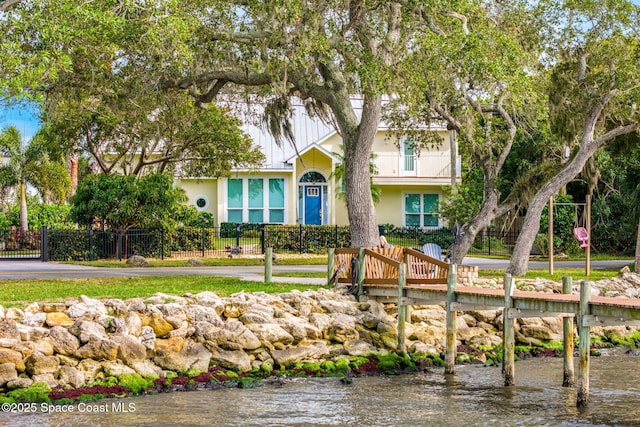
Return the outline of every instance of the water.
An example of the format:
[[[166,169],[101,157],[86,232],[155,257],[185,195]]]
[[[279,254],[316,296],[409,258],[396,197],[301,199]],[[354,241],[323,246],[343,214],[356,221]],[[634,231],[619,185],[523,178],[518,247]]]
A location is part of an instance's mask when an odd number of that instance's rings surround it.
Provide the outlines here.
[[[74,412],[69,414],[45,413],[40,406],[35,414],[14,414],[0,413],[0,425],[25,426],[211,426],[502,426],[640,426],[640,358],[618,354],[591,358],[590,403],[586,410],[576,409],[576,389],[562,387],[562,358],[532,359],[516,363],[516,387],[503,387],[500,367],[456,366],[456,376],[445,378],[441,369],[413,375],[354,378],[351,385],[342,384],[337,378],[297,378],[278,386],[273,385],[252,389],[231,389],[163,394],[125,399],[106,399],[81,407],[74,405]],[[88,413],[87,409],[107,411],[100,413]]]

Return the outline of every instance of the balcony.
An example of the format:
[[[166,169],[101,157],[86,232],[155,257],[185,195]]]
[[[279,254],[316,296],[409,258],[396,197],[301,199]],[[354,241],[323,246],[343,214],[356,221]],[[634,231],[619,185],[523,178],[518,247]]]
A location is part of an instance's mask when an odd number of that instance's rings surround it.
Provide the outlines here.
[[[376,182],[383,183],[391,183],[390,179],[406,178],[411,179],[419,178],[426,179],[432,179],[436,182],[450,182],[451,176],[451,161],[449,153],[447,152],[440,154],[404,155],[397,153],[377,153],[374,162],[377,169]],[[459,155],[457,158],[456,179],[461,177],[461,159]]]

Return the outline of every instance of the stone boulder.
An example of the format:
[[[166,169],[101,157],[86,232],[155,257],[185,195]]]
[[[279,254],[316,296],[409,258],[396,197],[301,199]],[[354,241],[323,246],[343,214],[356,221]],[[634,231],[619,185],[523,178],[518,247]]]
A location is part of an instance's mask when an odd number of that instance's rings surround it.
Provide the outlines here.
[[[111,339],[102,338],[95,336],[91,336],[86,344],[77,349],[74,355],[81,359],[108,360],[113,360],[117,358],[119,345]]]
[[[46,314],[46,318],[45,322],[47,326],[52,327],[61,326],[68,327],[74,324],[74,321],[66,314],[62,312],[50,312]]]
[[[46,356],[38,352],[33,352],[25,361],[25,371],[31,376],[45,374],[52,374],[56,372],[59,368],[59,363],[57,358],[52,356]]]
[[[272,350],[271,354],[273,358],[281,367],[291,363],[307,359],[314,359],[326,356],[330,353],[328,346],[323,342],[319,341],[308,345],[304,345],[281,350]]]
[[[251,370],[251,360],[245,351],[237,350],[225,350],[212,345],[206,345],[211,354],[211,364],[219,366],[227,369],[231,369],[243,372],[247,372]]]
[[[153,360],[155,364],[164,369],[180,372],[185,372],[191,369],[202,372],[208,370],[209,365],[211,358],[211,353],[201,344],[187,339],[179,352],[167,352],[157,348]]]
[[[78,320],[68,329],[71,334],[75,335],[79,339],[81,343],[85,343],[89,341],[91,337],[106,338],[107,335],[104,327],[98,323],[88,320]]]
[[[18,374],[15,365],[11,363],[0,363],[0,387],[5,386],[8,382],[16,380],[18,378]]]
[[[145,257],[137,255],[133,255],[127,259],[126,263],[135,267],[146,267],[150,266],[148,261]]]
[[[280,326],[276,324],[249,324],[245,326],[257,336],[260,341],[271,343],[281,343],[286,345],[291,344],[294,342],[293,336]]]
[[[17,370],[17,371],[21,372],[25,372],[25,365],[23,361],[23,357],[22,353],[15,351],[10,349],[0,348],[0,364],[13,364]]]
[[[137,339],[129,335],[114,335],[109,338],[116,343],[118,347],[117,354],[117,358],[130,367],[141,361],[146,359],[146,347]]]
[[[64,355],[73,355],[80,346],[80,342],[78,338],[74,335],[70,333],[67,329],[61,326],[55,326],[50,329],[50,339],[53,346],[54,351],[59,354]]]
[[[68,366],[61,366],[54,377],[62,384],[70,384],[75,387],[79,387],[85,384],[85,380],[84,375],[81,371],[74,367]]]

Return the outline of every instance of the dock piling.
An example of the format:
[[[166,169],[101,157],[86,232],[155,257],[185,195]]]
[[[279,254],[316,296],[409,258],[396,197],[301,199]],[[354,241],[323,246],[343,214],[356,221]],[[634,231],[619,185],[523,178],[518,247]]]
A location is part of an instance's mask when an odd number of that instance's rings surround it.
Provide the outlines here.
[[[563,319],[563,357],[564,361],[563,370],[563,387],[572,387],[575,383],[574,360],[574,318],[566,315]],[[564,276],[562,279],[563,287],[562,294],[571,294],[573,285],[572,277],[568,276]]]
[[[504,277],[504,300],[503,323],[503,366],[504,386],[511,386],[515,385],[515,336],[514,323],[515,319],[510,316],[510,311],[513,306],[513,294],[515,286],[514,280],[510,274],[506,273]]]
[[[579,366],[577,384],[577,408],[584,408],[588,406],[589,394],[589,380],[590,358],[590,327],[585,324],[585,316],[589,315],[589,303],[591,295],[591,281],[582,281],[580,287],[580,297],[578,322],[579,340]]]
[[[450,270],[448,275],[447,284],[446,317],[446,339],[445,362],[445,375],[454,373],[455,360],[456,356],[456,330],[457,312],[452,307],[452,303],[454,303],[456,298],[457,272],[457,268],[456,264],[451,264]]]

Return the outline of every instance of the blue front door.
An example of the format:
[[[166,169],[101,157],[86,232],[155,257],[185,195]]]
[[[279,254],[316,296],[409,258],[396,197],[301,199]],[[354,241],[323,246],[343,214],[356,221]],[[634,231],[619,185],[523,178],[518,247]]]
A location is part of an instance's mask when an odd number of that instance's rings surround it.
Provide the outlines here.
[[[321,186],[304,186],[304,224],[320,225],[322,222],[321,217],[322,195]]]

